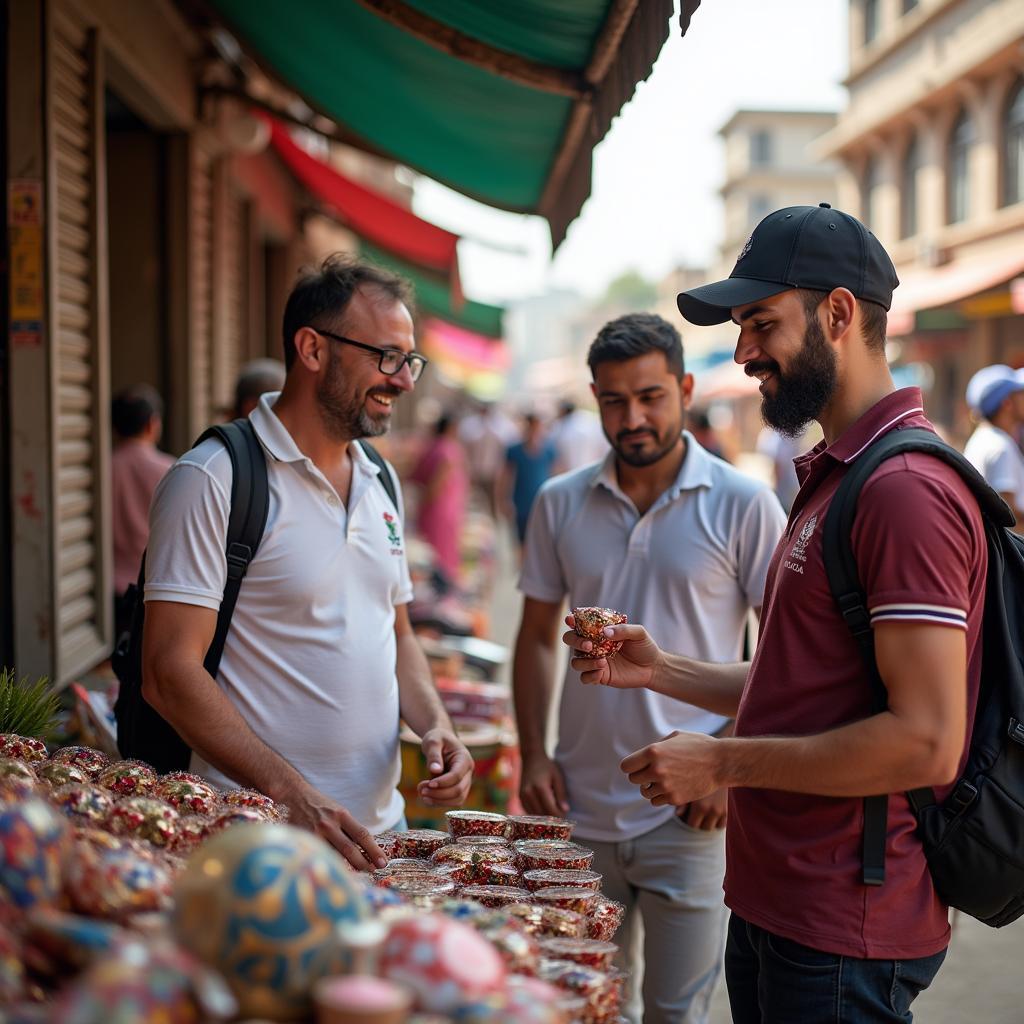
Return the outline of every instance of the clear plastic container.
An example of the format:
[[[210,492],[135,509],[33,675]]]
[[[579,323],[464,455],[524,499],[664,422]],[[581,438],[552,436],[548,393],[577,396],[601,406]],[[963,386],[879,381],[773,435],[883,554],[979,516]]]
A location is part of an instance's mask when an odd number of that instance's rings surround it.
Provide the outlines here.
[[[588,914],[591,909],[597,906],[601,898],[598,893],[592,890],[575,887],[551,887],[538,890],[532,894],[533,901],[542,905],[552,906],[582,914]]]
[[[593,860],[593,851],[574,843],[555,840],[537,840],[533,841],[520,841],[514,844],[519,866],[523,872],[542,869],[577,870],[589,870]]]
[[[447,825],[450,834],[455,837],[484,835],[491,836],[505,837],[508,829],[508,818],[504,815],[485,811],[465,810],[454,810],[446,812]]]
[[[516,815],[508,817],[512,840],[556,840],[569,841],[575,827],[575,823],[562,818],[552,816],[530,815]]]
[[[523,876],[525,887],[532,892],[543,888],[559,886],[564,887],[576,887],[600,891],[601,883],[604,877],[599,873],[591,870],[559,869],[540,869],[525,872]]]
[[[545,957],[558,960],[567,960],[605,972],[611,969],[613,959],[619,948],[616,944],[599,940],[555,937],[540,939],[540,947]]]
[[[450,836],[446,833],[438,830],[426,829],[414,829],[397,833],[397,841],[394,853],[400,858],[411,858],[428,859],[436,850],[450,842]]]
[[[530,895],[525,889],[504,885],[493,885],[473,884],[462,888],[459,894],[461,898],[473,900],[485,906],[493,908],[503,907],[509,904],[521,902],[528,900]]]

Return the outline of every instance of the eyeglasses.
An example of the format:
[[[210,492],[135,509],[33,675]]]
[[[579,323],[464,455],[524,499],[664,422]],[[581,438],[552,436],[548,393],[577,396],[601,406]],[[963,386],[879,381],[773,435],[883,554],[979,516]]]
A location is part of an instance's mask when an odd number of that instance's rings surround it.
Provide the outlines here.
[[[370,345],[324,330],[313,328],[320,334],[334,341],[356,347],[377,354],[379,358],[378,365],[380,372],[386,375],[396,375],[407,363],[411,377],[414,383],[419,379],[428,362],[425,357],[417,353],[405,353],[396,349],[388,349]]]

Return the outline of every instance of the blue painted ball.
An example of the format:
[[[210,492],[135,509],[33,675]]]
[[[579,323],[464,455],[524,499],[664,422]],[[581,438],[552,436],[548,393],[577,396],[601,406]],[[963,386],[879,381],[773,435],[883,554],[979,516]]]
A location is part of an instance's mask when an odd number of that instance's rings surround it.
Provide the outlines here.
[[[174,929],[181,944],[215,969],[229,982],[244,1016],[286,1021],[311,1014],[311,987],[319,978],[343,972],[350,956],[339,939],[338,925],[370,919],[371,912],[358,879],[334,849],[315,835],[281,823],[239,824],[207,840],[191,857],[175,885]]]

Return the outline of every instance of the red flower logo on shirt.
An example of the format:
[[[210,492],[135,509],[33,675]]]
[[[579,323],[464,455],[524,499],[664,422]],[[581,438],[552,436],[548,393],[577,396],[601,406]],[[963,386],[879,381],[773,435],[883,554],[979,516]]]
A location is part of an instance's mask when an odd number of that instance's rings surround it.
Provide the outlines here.
[[[399,546],[402,542],[396,524],[396,518],[387,512],[383,512],[383,518],[387,528],[390,543],[394,546]]]

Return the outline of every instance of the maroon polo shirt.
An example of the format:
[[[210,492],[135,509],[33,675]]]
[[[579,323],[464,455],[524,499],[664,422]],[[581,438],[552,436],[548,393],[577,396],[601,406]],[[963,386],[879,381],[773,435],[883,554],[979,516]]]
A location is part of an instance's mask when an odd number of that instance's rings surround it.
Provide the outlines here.
[[[863,800],[734,787],[731,791],[727,837],[726,902],[741,918],[782,936],[827,952],[863,958],[907,959],[934,954],[949,944],[948,908],[936,897],[908,802],[902,793],[889,799],[885,884],[878,888],[862,884]],[[802,487],[768,573],[760,639],[736,719],[736,736],[816,734],[871,715],[871,688],[857,647],[834,604],[822,559],[822,532],[826,511],[847,468],[873,440],[892,429],[930,427],[917,387],[889,393],[828,447],[823,442],[795,462]],[[980,632],[987,558],[984,530],[976,501],[955,470],[923,452],[892,457],[877,469],[862,489],[853,532],[853,547],[872,620],[934,623],[968,631],[969,736],[980,673]]]

